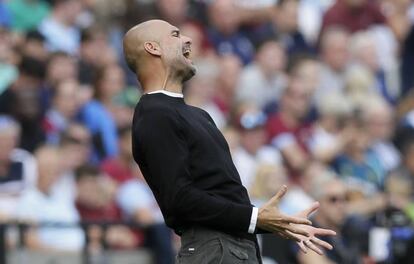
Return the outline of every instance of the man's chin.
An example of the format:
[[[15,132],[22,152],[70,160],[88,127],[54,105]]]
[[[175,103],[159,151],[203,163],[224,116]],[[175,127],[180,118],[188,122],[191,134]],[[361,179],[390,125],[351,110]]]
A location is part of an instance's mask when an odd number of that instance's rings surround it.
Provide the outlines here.
[[[188,65],[188,67],[185,72],[183,79],[183,82],[187,81],[193,77],[196,73],[197,70],[196,69],[195,65],[191,64],[192,65]]]

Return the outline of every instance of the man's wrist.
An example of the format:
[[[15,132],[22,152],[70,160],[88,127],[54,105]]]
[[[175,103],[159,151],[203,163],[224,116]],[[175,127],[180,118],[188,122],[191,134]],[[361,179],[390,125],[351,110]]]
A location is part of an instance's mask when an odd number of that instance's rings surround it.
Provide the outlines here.
[[[253,207],[252,209],[252,213],[249,227],[248,229],[248,233],[253,234],[255,232],[257,223],[258,213],[258,209],[257,207]]]

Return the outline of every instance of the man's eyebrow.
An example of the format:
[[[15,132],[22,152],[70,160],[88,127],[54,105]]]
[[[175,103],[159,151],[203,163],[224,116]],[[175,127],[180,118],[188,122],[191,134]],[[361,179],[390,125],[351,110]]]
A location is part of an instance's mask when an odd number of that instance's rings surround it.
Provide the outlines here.
[[[177,33],[180,34],[180,30],[178,29],[173,29],[171,32],[171,34]]]

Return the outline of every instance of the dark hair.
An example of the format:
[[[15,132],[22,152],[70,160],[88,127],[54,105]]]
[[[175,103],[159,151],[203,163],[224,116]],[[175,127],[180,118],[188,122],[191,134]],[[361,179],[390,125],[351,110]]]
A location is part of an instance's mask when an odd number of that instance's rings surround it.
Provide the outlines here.
[[[37,30],[31,30],[26,33],[26,40],[33,40],[43,42],[45,41],[45,39],[44,35]]]
[[[97,177],[99,176],[101,172],[99,168],[95,166],[91,165],[83,165],[75,170],[75,177],[76,181],[79,181],[84,178],[91,177]]]
[[[282,6],[290,1],[300,2],[298,1],[300,0],[278,0],[276,5],[279,7]]]
[[[23,56],[20,62],[19,67],[19,71],[32,77],[34,77],[40,79],[44,79],[46,71],[46,63],[41,60],[28,56]]]

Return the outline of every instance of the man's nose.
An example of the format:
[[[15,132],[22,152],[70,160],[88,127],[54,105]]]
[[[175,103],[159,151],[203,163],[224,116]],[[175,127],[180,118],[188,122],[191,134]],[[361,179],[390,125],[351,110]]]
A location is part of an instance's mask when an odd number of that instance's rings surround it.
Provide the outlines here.
[[[183,39],[185,44],[190,45],[192,44],[192,39],[190,37],[183,35],[182,38]]]

